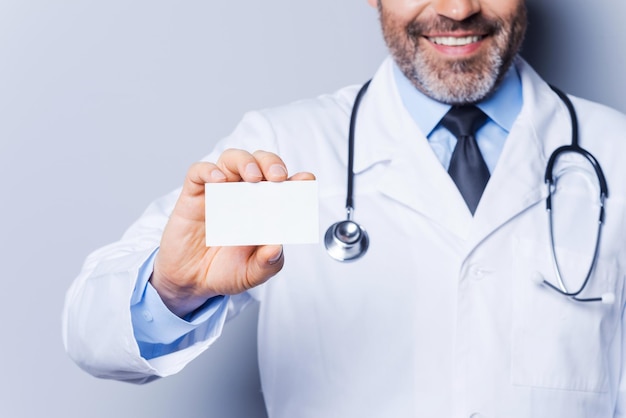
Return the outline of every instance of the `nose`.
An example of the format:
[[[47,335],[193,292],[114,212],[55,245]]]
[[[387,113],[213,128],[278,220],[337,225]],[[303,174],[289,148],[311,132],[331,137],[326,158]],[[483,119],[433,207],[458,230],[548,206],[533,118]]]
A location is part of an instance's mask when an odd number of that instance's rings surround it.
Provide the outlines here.
[[[444,16],[457,21],[462,21],[481,11],[480,0],[433,0],[432,4],[437,14]]]

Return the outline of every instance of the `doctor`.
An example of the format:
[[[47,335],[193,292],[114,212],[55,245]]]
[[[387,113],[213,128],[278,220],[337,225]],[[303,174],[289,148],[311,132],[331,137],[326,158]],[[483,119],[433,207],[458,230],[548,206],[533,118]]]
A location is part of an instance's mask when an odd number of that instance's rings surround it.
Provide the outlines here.
[[[176,373],[216,341],[226,321],[254,299],[260,301],[259,358],[263,390],[269,417],[391,417],[590,418],[626,417],[625,322],[626,216],[626,116],[578,97],[572,99],[580,120],[580,141],[602,164],[610,189],[597,261],[585,294],[614,294],[614,304],[576,302],[536,283],[537,276],[554,282],[545,204],[544,170],[549,154],[571,138],[570,116],[563,102],[517,53],[526,28],[525,2],[518,0],[368,0],[379,11],[384,37],[391,53],[375,75],[360,105],[355,134],[355,220],[367,227],[371,242],[368,253],[350,264],[330,259],[322,245],[209,248],[204,247],[204,182],[312,180],[316,176],[320,187],[320,237],[327,226],[345,217],[347,129],[358,86],[275,109],[248,113],[235,131],[205,158],[190,168],[182,189],[156,201],[119,241],[93,253],[68,292],[64,314],[64,341],[69,354],[81,367],[96,376],[140,383]],[[585,233],[586,207],[593,170],[580,157],[566,157],[562,171],[579,173],[561,188],[557,227],[559,260],[573,282],[589,264],[589,244],[595,237]],[[454,149],[471,136],[480,149],[482,173],[463,177],[485,177],[474,208],[449,169],[457,163]],[[446,124],[451,107],[475,103],[485,116],[474,133],[459,139]]]

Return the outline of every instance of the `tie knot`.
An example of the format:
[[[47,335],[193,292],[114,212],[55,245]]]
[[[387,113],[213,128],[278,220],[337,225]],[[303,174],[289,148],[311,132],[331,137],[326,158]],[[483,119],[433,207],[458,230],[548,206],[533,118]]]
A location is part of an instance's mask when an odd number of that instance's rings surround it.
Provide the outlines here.
[[[475,132],[485,124],[488,118],[486,114],[481,111],[478,107],[471,105],[466,105],[462,106],[453,106],[444,116],[441,121],[441,125],[450,131],[457,139],[463,137],[474,136]]]

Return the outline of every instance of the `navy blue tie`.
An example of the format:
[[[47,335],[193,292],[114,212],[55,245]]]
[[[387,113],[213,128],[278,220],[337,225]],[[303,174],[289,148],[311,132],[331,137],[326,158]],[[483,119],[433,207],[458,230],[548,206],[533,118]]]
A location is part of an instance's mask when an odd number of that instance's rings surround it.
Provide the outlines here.
[[[452,154],[448,172],[458,188],[472,214],[474,214],[490,175],[488,168],[479,149],[474,135],[476,131],[485,124],[488,118],[481,110],[474,106],[453,106],[441,121],[441,125],[450,131],[457,139],[457,144]]]

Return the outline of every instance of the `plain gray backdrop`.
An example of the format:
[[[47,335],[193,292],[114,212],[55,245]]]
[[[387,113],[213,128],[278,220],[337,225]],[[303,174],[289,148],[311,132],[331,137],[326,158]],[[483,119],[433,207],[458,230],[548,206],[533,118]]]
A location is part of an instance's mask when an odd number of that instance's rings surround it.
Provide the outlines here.
[[[217,140],[230,132],[245,110],[271,106],[332,91],[344,85],[363,82],[372,75],[385,54],[375,11],[363,0],[320,0],[313,2],[286,0],[257,1],[75,0],[0,0],[0,189],[3,195],[0,208],[0,256],[2,271],[0,370],[0,417],[265,417],[256,361],[256,310],[252,308],[233,321],[216,345],[178,375],[143,386],[98,380],[77,369],[62,350],[60,317],[65,292],[89,252],[116,239],[153,199],[180,185],[188,166],[206,154]],[[548,80],[569,92],[603,102],[626,112],[623,76],[626,72],[625,34],[626,3],[609,0],[529,0],[532,20],[524,54]]]

